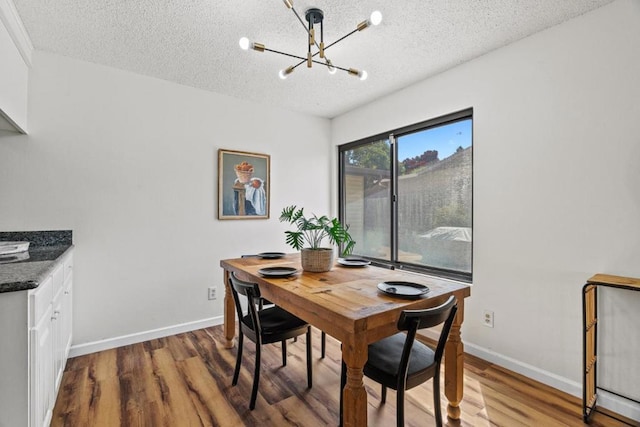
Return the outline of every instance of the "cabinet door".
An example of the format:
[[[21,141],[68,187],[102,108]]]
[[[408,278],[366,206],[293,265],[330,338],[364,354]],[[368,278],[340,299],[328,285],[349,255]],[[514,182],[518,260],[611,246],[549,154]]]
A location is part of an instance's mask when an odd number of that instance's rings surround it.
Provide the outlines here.
[[[62,312],[62,342],[64,346],[64,365],[68,356],[71,345],[72,337],[72,306],[73,284],[73,253],[71,252],[64,261],[64,290]]]
[[[63,291],[61,290],[53,302],[53,314],[51,318],[51,329],[53,341],[52,345],[53,351],[53,362],[54,390],[57,391],[62,378],[65,359],[64,355],[65,351],[65,344],[63,334],[63,318],[64,320],[63,306],[64,300]]]
[[[48,426],[51,420],[54,401],[54,390],[53,383],[54,379],[53,368],[53,343],[54,339],[52,329],[52,307],[50,304],[37,325],[30,330],[31,346],[30,371],[30,388],[31,392],[30,427]]]
[[[62,313],[62,336],[61,341],[63,348],[63,364],[62,369],[64,369],[71,345],[72,337],[72,301],[73,289],[72,282],[70,279],[65,285],[63,296]]]
[[[53,305],[52,327],[53,337],[54,367],[55,388],[56,394],[60,386],[71,344],[72,332],[72,283],[70,279],[64,288],[54,300]]]

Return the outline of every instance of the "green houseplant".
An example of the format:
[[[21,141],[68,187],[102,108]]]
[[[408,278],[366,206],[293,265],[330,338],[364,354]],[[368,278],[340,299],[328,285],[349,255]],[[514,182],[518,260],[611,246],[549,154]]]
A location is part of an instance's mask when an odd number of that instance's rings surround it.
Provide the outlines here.
[[[343,245],[342,255],[349,255],[352,251],[355,243],[348,231],[348,226],[344,226],[337,218],[331,218],[314,214],[305,217],[303,209],[293,205],[284,208],[279,218],[280,222],[286,222],[296,227],[296,231],[285,231],[286,242],[296,250],[300,250],[302,267],[305,271],[318,272],[329,271],[333,265],[333,248],[321,247],[322,243],[326,238],[332,244],[338,246]]]

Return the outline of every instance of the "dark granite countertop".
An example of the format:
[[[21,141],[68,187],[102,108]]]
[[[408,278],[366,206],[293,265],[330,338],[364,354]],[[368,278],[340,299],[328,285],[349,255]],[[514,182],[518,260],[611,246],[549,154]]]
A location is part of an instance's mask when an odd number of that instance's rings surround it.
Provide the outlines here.
[[[59,263],[63,256],[74,247],[71,237],[71,231],[57,231],[49,232],[0,232],[0,241],[31,241],[29,251],[15,254],[0,256],[0,293],[34,289],[48,276]]]

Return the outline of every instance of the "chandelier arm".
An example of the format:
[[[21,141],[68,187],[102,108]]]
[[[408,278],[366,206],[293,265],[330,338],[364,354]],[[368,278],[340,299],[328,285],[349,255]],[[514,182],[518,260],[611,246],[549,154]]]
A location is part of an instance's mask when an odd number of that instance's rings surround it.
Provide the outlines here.
[[[318,64],[326,66],[328,68],[333,68],[348,72],[349,72],[349,69],[348,69],[334,65],[335,64],[327,64],[327,63],[315,60],[312,60],[312,62]],[[298,65],[300,65],[299,63]]]
[[[326,66],[328,68],[333,68],[344,71],[349,72],[349,69],[344,68],[333,64],[330,65],[326,63],[314,60],[313,62],[316,63]]]
[[[293,70],[300,66],[301,65],[307,62],[307,59],[305,59],[292,66],[290,68]]]
[[[307,62],[308,59],[303,57],[287,53],[265,47],[264,46],[263,51],[267,51],[298,59],[299,59],[303,62],[297,64],[292,68],[295,68],[302,64],[302,63]],[[318,55],[319,51],[313,54],[312,53],[312,58]],[[312,62],[317,63],[321,63],[325,65],[324,63],[313,60],[312,61]],[[348,70],[338,67],[333,67],[347,71],[349,71]],[[331,62],[328,58],[325,57],[325,60]]]
[[[301,60],[302,62],[300,63],[306,62],[307,60],[308,59],[297,55],[291,54],[284,52],[264,47],[262,51],[266,51],[286,56]],[[312,57],[318,55],[318,51],[316,53],[312,55]],[[321,62],[313,60],[312,62],[318,63],[322,63]],[[297,64],[294,68],[298,66],[301,64]]]
[[[291,9],[301,24],[307,34],[309,34],[309,32],[306,25],[304,23],[297,11],[296,11],[294,7],[291,8]]]
[[[267,51],[294,58],[301,60],[304,62],[308,61],[307,60],[307,58],[305,58],[295,55],[279,51],[271,49],[265,47],[263,51]]]
[[[295,55],[275,50],[264,47],[264,51],[270,52],[290,57],[295,58],[301,60],[301,62],[293,66],[294,69],[308,60],[305,58]],[[344,71],[349,72],[349,69],[337,66],[333,64],[330,65],[324,62],[318,61],[313,59],[312,62],[318,64],[326,66],[327,68],[332,67]]]
[[[357,29],[354,30],[340,38],[326,46],[325,47],[324,49],[327,50],[327,49],[341,41],[357,32],[359,30]]]
[[[331,64],[324,62],[313,60],[312,61],[313,63],[320,64],[325,66],[329,68],[333,68],[349,72],[349,69],[343,68],[335,65],[331,63]],[[307,62],[307,59],[303,59],[298,63],[292,66],[291,68],[294,69]],[[296,56],[285,54],[285,55],[294,57]],[[300,58],[302,57],[298,57],[296,58]],[[278,53],[280,52],[275,52]]]

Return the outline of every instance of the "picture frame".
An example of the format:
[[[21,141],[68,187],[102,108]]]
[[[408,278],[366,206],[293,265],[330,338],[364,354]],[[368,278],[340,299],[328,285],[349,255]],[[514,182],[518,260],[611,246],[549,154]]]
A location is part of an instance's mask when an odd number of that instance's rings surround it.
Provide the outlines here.
[[[270,210],[270,155],[265,154],[223,149],[218,149],[218,220],[247,219],[268,219]]]

